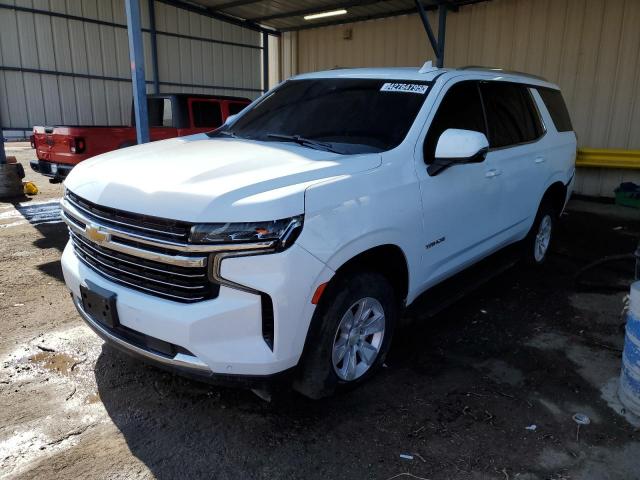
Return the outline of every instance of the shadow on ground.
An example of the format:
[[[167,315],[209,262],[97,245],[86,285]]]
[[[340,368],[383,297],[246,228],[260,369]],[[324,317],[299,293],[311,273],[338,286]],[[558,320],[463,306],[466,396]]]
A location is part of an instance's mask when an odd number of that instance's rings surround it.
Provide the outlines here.
[[[16,218],[16,221],[25,220],[41,234],[32,243],[35,247],[41,250],[45,250],[54,248],[62,252],[68,240],[67,227],[61,220],[60,215],[60,203],[58,199],[41,201],[24,196],[12,199],[11,203],[20,216]],[[36,267],[43,273],[60,281],[64,281],[61,267],[59,259],[46,263],[40,264]]]
[[[406,472],[425,478],[527,478],[630,478],[640,469],[638,433],[608,405],[601,387],[618,373],[622,337],[621,294],[579,291],[572,276],[584,265],[606,255],[628,253],[635,249],[639,225],[571,211],[560,228],[550,261],[539,270],[517,265],[433,318],[423,322],[420,301],[405,314],[412,321],[396,336],[386,367],[365,386],[314,403],[292,393],[269,405],[247,391],[214,387],[187,380],[145,365],[105,346],[94,369],[101,399],[114,424],[122,433],[131,452],[147,466],[157,478],[387,478]],[[590,415],[593,423],[578,433],[571,417],[576,411]],[[628,284],[631,270],[619,266],[606,273]],[[400,454],[413,455],[413,460],[401,459]]]

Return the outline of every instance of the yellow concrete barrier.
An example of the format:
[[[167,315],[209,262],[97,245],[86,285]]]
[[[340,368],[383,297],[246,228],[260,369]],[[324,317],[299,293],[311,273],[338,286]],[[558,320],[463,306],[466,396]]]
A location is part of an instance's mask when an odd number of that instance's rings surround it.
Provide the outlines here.
[[[582,148],[577,150],[576,165],[578,167],[612,168],[621,169],[640,169],[640,150],[603,149]]]

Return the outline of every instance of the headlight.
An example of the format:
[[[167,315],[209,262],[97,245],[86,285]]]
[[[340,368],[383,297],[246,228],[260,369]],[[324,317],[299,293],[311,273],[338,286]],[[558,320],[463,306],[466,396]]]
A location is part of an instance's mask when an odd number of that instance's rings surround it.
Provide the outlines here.
[[[189,239],[190,243],[205,244],[218,244],[261,243],[263,248],[268,247],[283,249],[291,245],[295,240],[301,231],[303,222],[303,215],[272,221],[236,223],[215,223],[194,225],[191,229]]]

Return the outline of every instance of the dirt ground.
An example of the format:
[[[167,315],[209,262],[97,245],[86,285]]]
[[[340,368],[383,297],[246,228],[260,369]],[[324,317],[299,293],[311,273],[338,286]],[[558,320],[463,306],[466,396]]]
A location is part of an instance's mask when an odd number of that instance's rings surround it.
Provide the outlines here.
[[[189,478],[250,479],[256,478],[355,479],[633,479],[640,478],[640,433],[634,425],[640,425],[617,401],[616,384],[620,369],[624,329],[623,304],[632,273],[632,260],[591,269],[577,283],[574,276],[582,267],[604,256],[633,253],[640,234],[640,211],[573,200],[560,225],[548,264],[537,270],[518,264],[433,318],[425,319],[423,298],[405,314],[412,321],[397,335],[384,370],[365,386],[316,403],[292,394],[269,404],[248,391],[199,384],[147,366],[105,346],[76,315],[62,279],[59,258],[68,234],[57,220],[55,203],[63,188],[27,170],[42,192],[20,203],[0,203],[0,476],[6,478]],[[578,431],[572,417],[576,412],[588,415],[592,422]],[[27,169],[32,150],[12,148]]]

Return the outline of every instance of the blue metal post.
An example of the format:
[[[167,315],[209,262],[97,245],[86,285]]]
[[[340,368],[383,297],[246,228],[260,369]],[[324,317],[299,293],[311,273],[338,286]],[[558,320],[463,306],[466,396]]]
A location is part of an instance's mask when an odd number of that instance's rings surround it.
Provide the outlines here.
[[[5,164],[6,162],[6,156],[4,148],[4,136],[2,128],[2,120],[0,115],[0,164]]]
[[[4,138],[2,129],[0,129],[0,164],[5,164],[6,162],[6,156],[4,146]]]
[[[137,140],[138,144],[149,142],[149,128],[145,78],[144,60],[139,0],[125,0],[125,6],[127,19],[131,75],[133,91],[135,120],[136,124]]]
[[[443,68],[444,64],[445,49],[446,27],[446,20],[448,7],[443,4],[439,4],[439,15],[438,38],[437,67],[439,68]]]
[[[266,93],[269,89],[269,64],[268,41],[268,35],[265,31],[262,34],[262,43],[263,51],[262,49],[263,57],[263,89]]]
[[[159,76],[158,62],[157,49],[157,34],[156,29],[155,6],[155,0],[148,0],[148,6],[150,22],[151,51],[152,59],[153,78],[154,90],[155,95],[160,93]]]
[[[415,0],[419,15],[422,22],[435,55],[438,57],[438,51],[439,49],[437,41],[434,35],[424,7],[422,4],[421,0]]]

